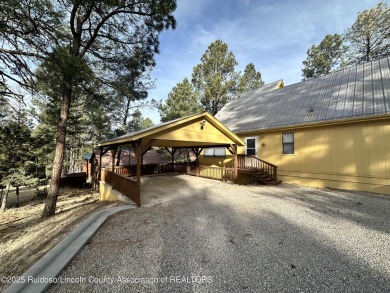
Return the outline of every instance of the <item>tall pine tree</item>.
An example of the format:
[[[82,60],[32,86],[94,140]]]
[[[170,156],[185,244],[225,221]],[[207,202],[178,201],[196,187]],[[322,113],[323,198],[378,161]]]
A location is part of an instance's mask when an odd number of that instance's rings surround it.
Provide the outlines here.
[[[304,67],[302,70],[304,79],[309,79],[321,76],[327,74],[336,69],[340,67],[343,57],[347,49],[344,43],[344,40],[342,36],[337,34],[328,35],[323,39],[319,45],[313,45],[307,52],[307,57],[305,61],[303,61]]]
[[[182,82],[177,84],[171,91],[168,95],[167,99],[163,102],[160,102],[159,109],[160,116],[162,122],[166,122],[200,112],[199,99],[198,95],[195,91],[193,86],[186,77]]]
[[[385,3],[379,3],[375,8],[361,12],[354,23],[351,28],[347,29],[345,36],[349,45],[348,60],[349,65],[381,58],[390,54],[390,7]]]
[[[220,40],[216,40],[215,42],[211,43],[201,58],[201,63],[199,64],[193,69],[192,80],[196,90],[200,97],[200,101],[203,109],[214,115],[225,105],[227,101],[233,97],[236,93],[236,84],[238,80],[238,74],[235,70],[237,62],[233,53],[228,50],[228,46]]]
[[[2,86],[10,80],[22,87],[34,88],[34,68],[45,60],[47,73],[60,76],[57,80],[60,91],[58,107],[59,117],[56,132],[56,145],[49,191],[45,207],[42,216],[47,217],[55,213],[60,178],[62,170],[65,148],[67,123],[75,88],[92,76],[100,80],[106,85],[112,80],[124,56],[131,56],[140,45],[144,45],[152,53],[158,53],[158,43],[159,34],[163,29],[175,28],[175,20],[172,14],[176,7],[176,0],[140,1],[72,1],[68,0],[53,2],[49,0],[13,0],[1,2],[0,18],[8,20],[2,24],[0,32],[2,43],[0,50],[0,58],[3,62],[4,68],[0,73],[3,80]],[[94,74],[85,76],[78,70],[87,68]],[[58,71],[50,72],[49,67]]]
[[[243,75],[240,77],[238,87],[238,93],[241,93],[249,91],[262,87],[264,84],[261,77],[261,73],[257,71],[256,70],[255,66],[253,63],[249,63],[245,68]]]

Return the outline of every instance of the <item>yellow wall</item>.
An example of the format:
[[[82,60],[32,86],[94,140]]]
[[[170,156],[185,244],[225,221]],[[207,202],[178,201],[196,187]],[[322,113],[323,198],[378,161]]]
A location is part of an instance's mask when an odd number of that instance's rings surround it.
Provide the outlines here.
[[[290,130],[258,133],[258,157],[278,166],[278,175],[283,182],[317,187],[326,187],[355,190],[361,190],[387,194],[390,194],[390,119],[383,120],[307,128]],[[282,152],[282,132],[294,132],[295,148],[295,154],[285,156]],[[211,159],[202,158],[201,163],[210,163]],[[262,142],[266,143],[265,147],[260,146]],[[246,136],[240,136],[243,140]],[[247,136],[257,136],[252,134]]]
[[[162,131],[157,134],[150,135],[147,139],[154,139],[158,140],[153,145],[159,146],[165,144],[172,147],[172,142],[174,142],[174,146],[184,146],[189,145],[193,146],[198,145],[209,145],[214,143],[212,142],[216,142],[220,144],[234,144],[235,142],[224,134],[222,131],[201,117],[201,118],[191,121],[185,125],[181,125],[177,126],[177,129],[172,129],[170,128],[165,131]],[[202,120],[204,122],[203,129],[201,129],[201,124]]]

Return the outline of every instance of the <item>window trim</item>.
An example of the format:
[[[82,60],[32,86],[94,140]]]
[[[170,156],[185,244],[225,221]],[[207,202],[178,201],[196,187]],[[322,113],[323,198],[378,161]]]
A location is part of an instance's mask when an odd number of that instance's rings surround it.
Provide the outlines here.
[[[209,148],[204,148],[204,157],[211,158],[226,158],[226,147],[207,147]],[[224,155],[216,155],[215,153],[215,149],[217,148],[224,149]],[[206,155],[206,149],[211,150],[212,148],[213,152],[213,155]]]
[[[256,136],[253,136],[249,137],[245,137],[245,155],[248,155],[247,150],[248,150],[247,145],[247,139],[254,139],[255,141],[255,156],[258,156],[258,137]]]
[[[286,132],[282,133],[282,151],[283,155],[295,155],[295,132]],[[284,142],[284,138],[283,140],[285,134],[292,134],[292,142]],[[292,152],[285,152],[285,145],[292,145]]]

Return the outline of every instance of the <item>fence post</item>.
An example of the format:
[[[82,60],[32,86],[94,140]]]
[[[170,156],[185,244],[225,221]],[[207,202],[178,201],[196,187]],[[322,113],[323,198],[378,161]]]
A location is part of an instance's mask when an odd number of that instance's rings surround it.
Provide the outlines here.
[[[237,183],[238,173],[238,154],[237,145],[232,145],[232,147],[234,154],[234,159],[233,163],[234,167],[234,183]]]

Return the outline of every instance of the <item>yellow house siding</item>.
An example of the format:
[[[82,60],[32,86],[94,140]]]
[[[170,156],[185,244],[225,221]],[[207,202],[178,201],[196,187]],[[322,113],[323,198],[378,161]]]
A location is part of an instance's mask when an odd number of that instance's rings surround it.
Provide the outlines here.
[[[222,144],[230,144],[235,143],[218,129],[209,123],[206,123],[203,127],[202,131],[200,122],[204,119],[199,119],[185,125],[181,125],[176,128],[178,129],[170,129],[163,131],[157,135],[150,136],[154,139],[165,141],[183,141],[184,137],[186,141],[194,142],[194,146],[198,142],[202,142],[215,141]]]
[[[357,123],[297,129],[259,133],[259,157],[278,166],[278,173],[283,182],[320,187],[327,187],[370,191],[390,194],[390,120],[381,120]],[[282,135],[286,132],[294,132],[295,154],[283,154],[282,143]],[[261,143],[265,143],[266,147],[261,147]]]

